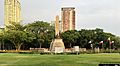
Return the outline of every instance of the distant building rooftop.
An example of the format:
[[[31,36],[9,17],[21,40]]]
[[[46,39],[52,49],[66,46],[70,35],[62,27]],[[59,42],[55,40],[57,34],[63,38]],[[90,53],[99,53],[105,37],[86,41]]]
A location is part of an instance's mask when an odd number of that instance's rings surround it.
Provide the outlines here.
[[[61,10],[70,10],[68,9],[72,10],[70,9],[74,10],[76,8],[74,7],[62,7]]]

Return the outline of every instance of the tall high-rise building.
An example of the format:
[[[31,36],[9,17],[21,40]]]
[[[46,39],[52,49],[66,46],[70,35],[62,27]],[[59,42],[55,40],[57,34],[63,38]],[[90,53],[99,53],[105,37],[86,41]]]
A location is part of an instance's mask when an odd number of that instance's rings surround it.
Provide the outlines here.
[[[62,30],[60,31],[64,32],[68,30],[75,30],[75,8],[73,7],[63,7],[65,8],[61,8],[61,17],[62,25],[61,23]]]
[[[4,13],[5,16],[4,17],[5,27],[10,25],[11,25],[12,22],[20,23],[20,8],[21,10],[20,5],[20,0],[5,0],[4,3],[5,12],[4,10],[5,15]],[[5,29],[6,29],[7,28],[5,28]]]

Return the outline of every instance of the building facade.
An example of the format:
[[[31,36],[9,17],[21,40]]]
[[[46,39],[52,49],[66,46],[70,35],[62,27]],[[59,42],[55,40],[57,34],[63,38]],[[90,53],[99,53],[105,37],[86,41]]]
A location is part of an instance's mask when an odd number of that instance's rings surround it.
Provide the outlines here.
[[[64,32],[68,30],[75,30],[75,8],[73,7],[63,7],[65,8],[61,8],[61,24],[62,22],[61,27],[62,28],[61,32]]]
[[[11,25],[12,22],[20,23],[20,8],[21,10],[20,4],[20,0],[5,0],[4,3],[4,11],[5,9],[4,14],[4,20],[5,24],[4,22],[5,26],[5,30],[7,25],[8,26]]]

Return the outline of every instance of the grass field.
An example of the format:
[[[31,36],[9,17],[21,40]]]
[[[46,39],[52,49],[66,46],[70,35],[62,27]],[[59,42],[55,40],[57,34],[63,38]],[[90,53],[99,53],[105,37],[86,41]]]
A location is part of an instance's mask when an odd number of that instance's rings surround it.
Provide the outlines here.
[[[120,64],[120,54],[116,54],[118,53],[114,54],[88,54],[72,55],[47,55],[31,54],[19,54],[15,53],[17,54],[13,53],[15,54],[9,53],[1,53],[0,56],[0,66],[98,66],[98,64],[103,63],[108,63],[106,64],[111,63],[113,63]]]

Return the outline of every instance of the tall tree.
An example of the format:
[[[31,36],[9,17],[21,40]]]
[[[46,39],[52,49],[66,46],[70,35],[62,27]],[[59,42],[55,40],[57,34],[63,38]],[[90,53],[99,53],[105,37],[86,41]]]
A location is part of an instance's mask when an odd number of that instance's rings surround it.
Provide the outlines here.
[[[35,39],[34,35],[32,33],[28,32],[26,32],[24,26],[21,25],[17,23],[12,23],[11,25],[7,26],[7,31],[4,32],[4,40],[5,40],[11,43],[15,46],[16,50],[20,50],[21,46],[24,44],[26,43],[24,42],[32,42],[33,39]],[[7,44],[7,43],[6,42],[6,44]]]
[[[47,44],[49,43],[50,45],[50,43],[54,37],[54,27],[52,26],[50,26],[50,24],[46,22],[40,21],[36,21],[36,22],[29,24],[24,27],[26,27],[25,30],[29,32],[31,32],[36,35],[36,40],[34,40],[38,42],[36,43],[38,43],[40,48],[45,44],[47,43],[45,42],[49,42]]]
[[[31,42],[34,38],[34,36],[32,34],[21,31],[10,30],[10,31],[5,32],[4,36],[5,38],[5,40],[7,40],[14,44],[15,48],[17,49],[15,50],[20,50],[21,46],[26,42]]]
[[[64,42],[66,47],[70,47],[70,48],[74,46],[76,43],[77,45],[77,40],[79,39],[80,35],[76,30],[73,30],[69,31],[69,30],[61,34],[61,38],[62,38]]]

